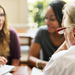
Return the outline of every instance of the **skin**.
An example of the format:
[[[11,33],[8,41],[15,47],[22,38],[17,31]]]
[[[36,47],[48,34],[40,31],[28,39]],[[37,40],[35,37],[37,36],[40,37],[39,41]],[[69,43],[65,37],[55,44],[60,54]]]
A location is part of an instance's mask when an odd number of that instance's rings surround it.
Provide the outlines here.
[[[58,22],[54,13],[53,9],[52,9],[52,7],[48,6],[47,11],[46,11],[46,15],[45,15],[45,22],[47,26],[47,28],[49,32],[49,35],[52,42],[56,46],[57,46],[57,47],[60,46],[63,42],[64,41],[64,37],[63,40],[58,42],[59,39],[64,36],[63,35],[59,35],[56,31],[57,28],[59,28],[60,26],[59,22]],[[55,39],[52,38],[52,34],[54,35]],[[53,33],[51,34],[51,33]]]
[[[2,30],[3,26],[3,24],[5,20],[4,16],[0,16],[0,32]],[[1,9],[0,7],[0,14],[4,14],[2,7]]]
[[[7,59],[4,57],[0,57],[0,67],[5,64],[7,63]]]
[[[4,16],[0,16],[0,32],[2,30],[5,19],[5,17]],[[12,61],[12,65],[17,66],[19,65],[20,61],[19,59],[13,59]],[[2,7],[1,9],[0,7],[0,14],[4,14]]]
[[[47,30],[48,28],[50,38],[55,46],[57,46],[57,47],[61,45],[59,44],[62,44],[64,40],[64,37],[63,40],[58,42],[58,40],[62,37],[64,36],[62,35],[58,35],[56,31],[56,29],[60,27],[59,23],[56,18],[54,13],[52,7],[48,6],[47,9],[45,17],[45,22],[47,26]],[[41,49],[41,45],[37,43],[32,42],[29,52],[28,61],[29,66],[33,67],[34,65],[36,68],[36,62],[38,62],[38,66],[41,60],[39,59],[37,58],[39,58],[39,54]],[[47,63],[47,61],[43,61],[41,64],[42,68],[44,68]],[[53,34],[55,38],[55,39],[52,38],[52,34],[50,33],[54,33]]]

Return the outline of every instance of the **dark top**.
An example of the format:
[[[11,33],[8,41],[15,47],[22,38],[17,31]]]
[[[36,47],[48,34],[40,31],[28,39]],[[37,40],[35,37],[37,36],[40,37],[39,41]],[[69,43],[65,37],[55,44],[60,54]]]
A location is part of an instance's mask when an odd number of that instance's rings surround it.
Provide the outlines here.
[[[11,65],[12,59],[20,59],[21,55],[20,45],[19,38],[15,29],[14,28],[10,28],[10,56],[8,58],[8,63],[7,64]]]
[[[40,44],[42,49],[43,55],[43,60],[48,61],[49,60],[49,56],[50,58],[52,54],[56,51],[58,47],[55,46],[50,39],[49,34],[47,27],[48,26],[41,26],[38,30],[34,39],[33,38],[33,42]]]

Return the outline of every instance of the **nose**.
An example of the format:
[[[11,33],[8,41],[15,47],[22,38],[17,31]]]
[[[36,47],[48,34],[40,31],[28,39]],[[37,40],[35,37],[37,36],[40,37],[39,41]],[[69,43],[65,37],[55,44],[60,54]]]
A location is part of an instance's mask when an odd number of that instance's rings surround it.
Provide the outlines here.
[[[2,18],[0,15],[0,20],[1,22]]]

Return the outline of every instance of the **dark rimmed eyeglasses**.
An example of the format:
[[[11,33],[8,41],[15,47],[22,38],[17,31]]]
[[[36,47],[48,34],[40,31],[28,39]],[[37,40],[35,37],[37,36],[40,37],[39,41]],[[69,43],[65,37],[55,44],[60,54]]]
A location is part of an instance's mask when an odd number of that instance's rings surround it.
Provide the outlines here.
[[[5,14],[0,14],[1,17],[5,16]]]
[[[67,28],[66,27],[62,27],[64,28],[60,28],[56,29],[57,33],[60,34],[64,34],[65,31],[63,30]]]

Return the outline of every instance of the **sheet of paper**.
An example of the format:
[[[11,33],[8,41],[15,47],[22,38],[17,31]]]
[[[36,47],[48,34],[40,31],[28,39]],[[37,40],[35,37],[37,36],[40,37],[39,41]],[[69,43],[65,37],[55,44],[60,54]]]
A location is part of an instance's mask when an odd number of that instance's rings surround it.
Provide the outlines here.
[[[4,75],[9,72],[12,71],[14,71],[16,67],[11,65],[3,65],[5,66],[1,66],[0,69],[0,75]]]
[[[33,67],[32,70],[31,75],[38,75],[43,72],[42,71],[42,70],[39,69],[35,67]]]
[[[7,74],[3,74],[6,75],[13,75],[10,73],[5,73]]]

